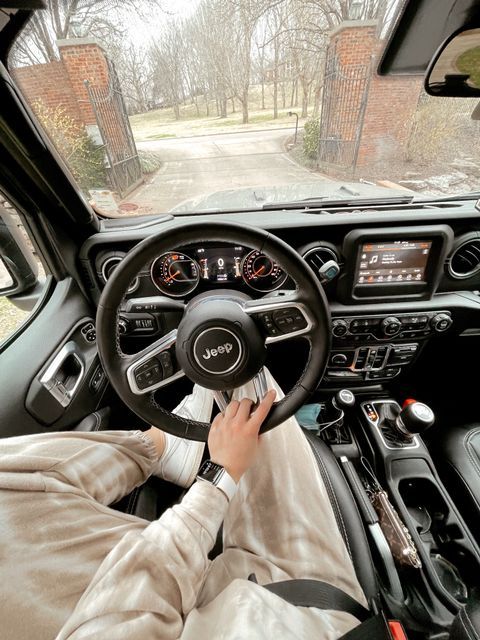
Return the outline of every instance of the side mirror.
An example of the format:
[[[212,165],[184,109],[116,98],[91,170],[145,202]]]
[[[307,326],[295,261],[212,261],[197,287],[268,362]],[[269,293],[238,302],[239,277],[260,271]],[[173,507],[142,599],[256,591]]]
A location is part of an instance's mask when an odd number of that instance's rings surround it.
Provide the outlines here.
[[[38,267],[32,252],[18,227],[14,217],[0,204],[0,296],[10,297],[25,293],[34,288],[38,280]]]
[[[455,33],[446,40],[437,51],[427,70],[425,78],[425,89],[428,94],[433,96],[454,97],[480,97],[480,29],[469,29]]]

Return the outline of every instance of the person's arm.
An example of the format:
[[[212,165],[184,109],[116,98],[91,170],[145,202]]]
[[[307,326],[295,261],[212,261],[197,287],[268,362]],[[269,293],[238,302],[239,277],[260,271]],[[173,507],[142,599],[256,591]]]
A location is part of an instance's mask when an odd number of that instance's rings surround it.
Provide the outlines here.
[[[57,640],[78,640],[86,638],[123,640],[144,637],[157,637],[163,640],[172,640],[180,637],[184,618],[195,605],[208,565],[208,554],[212,547],[228,506],[227,499],[221,490],[207,483],[197,482],[190,489],[181,503],[166,511],[159,520],[153,522],[142,532],[131,532],[120,541],[103,562],[72,614],[58,635]],[[209,438],[209,446],[212,460],[222,465],[237,482],[253,461],[258,443],[258,431],[272,404],[275,394],[271,391],[251,415],[251,401],[231,402],[224,415],[219,414],[212,423]]]

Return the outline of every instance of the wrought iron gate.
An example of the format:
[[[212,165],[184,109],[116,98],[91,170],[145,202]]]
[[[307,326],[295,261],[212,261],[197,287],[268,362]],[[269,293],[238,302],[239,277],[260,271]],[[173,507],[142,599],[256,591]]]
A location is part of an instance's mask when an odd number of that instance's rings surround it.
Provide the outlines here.
[[[371,71],[371,64],[340,64],[335,42],[331,44],[327,52],[324,81],[320,127],[318,158],[320,163],[338,166],[343,169],[355,169],[362,128]]]
[[[142,181],[141,167],[118,77],[113,63],[108,59],[108,85],[104,87],[96,87],[85,81],[89,97],[104,145],[107,159],[107,172],[111,186],[122,198]]]

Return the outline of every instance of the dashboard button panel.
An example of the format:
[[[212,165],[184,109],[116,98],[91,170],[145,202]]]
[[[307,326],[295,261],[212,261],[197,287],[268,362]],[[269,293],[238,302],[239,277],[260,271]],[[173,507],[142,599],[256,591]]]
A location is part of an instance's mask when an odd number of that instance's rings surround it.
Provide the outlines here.
[[[452,326],[453,322],[449,311],[432,311],[428,312],[402,314],[378,316],[359,316],[339,318],[335,318],[332,323],[332,334],[334,338],[334,345],[341,341],[346,343],[350,341],[375,342],[389,341],[393,338],[407,339],[423,337],[446,331]]]

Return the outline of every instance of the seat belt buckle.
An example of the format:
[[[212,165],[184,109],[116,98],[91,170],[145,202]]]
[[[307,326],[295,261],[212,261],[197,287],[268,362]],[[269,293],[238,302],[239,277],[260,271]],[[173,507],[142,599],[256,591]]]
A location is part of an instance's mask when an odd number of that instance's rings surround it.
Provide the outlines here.
[[[388,625],[392,636],[394,640],[408,640],[408,638],[401,622],[397,620],[388,620]]]

